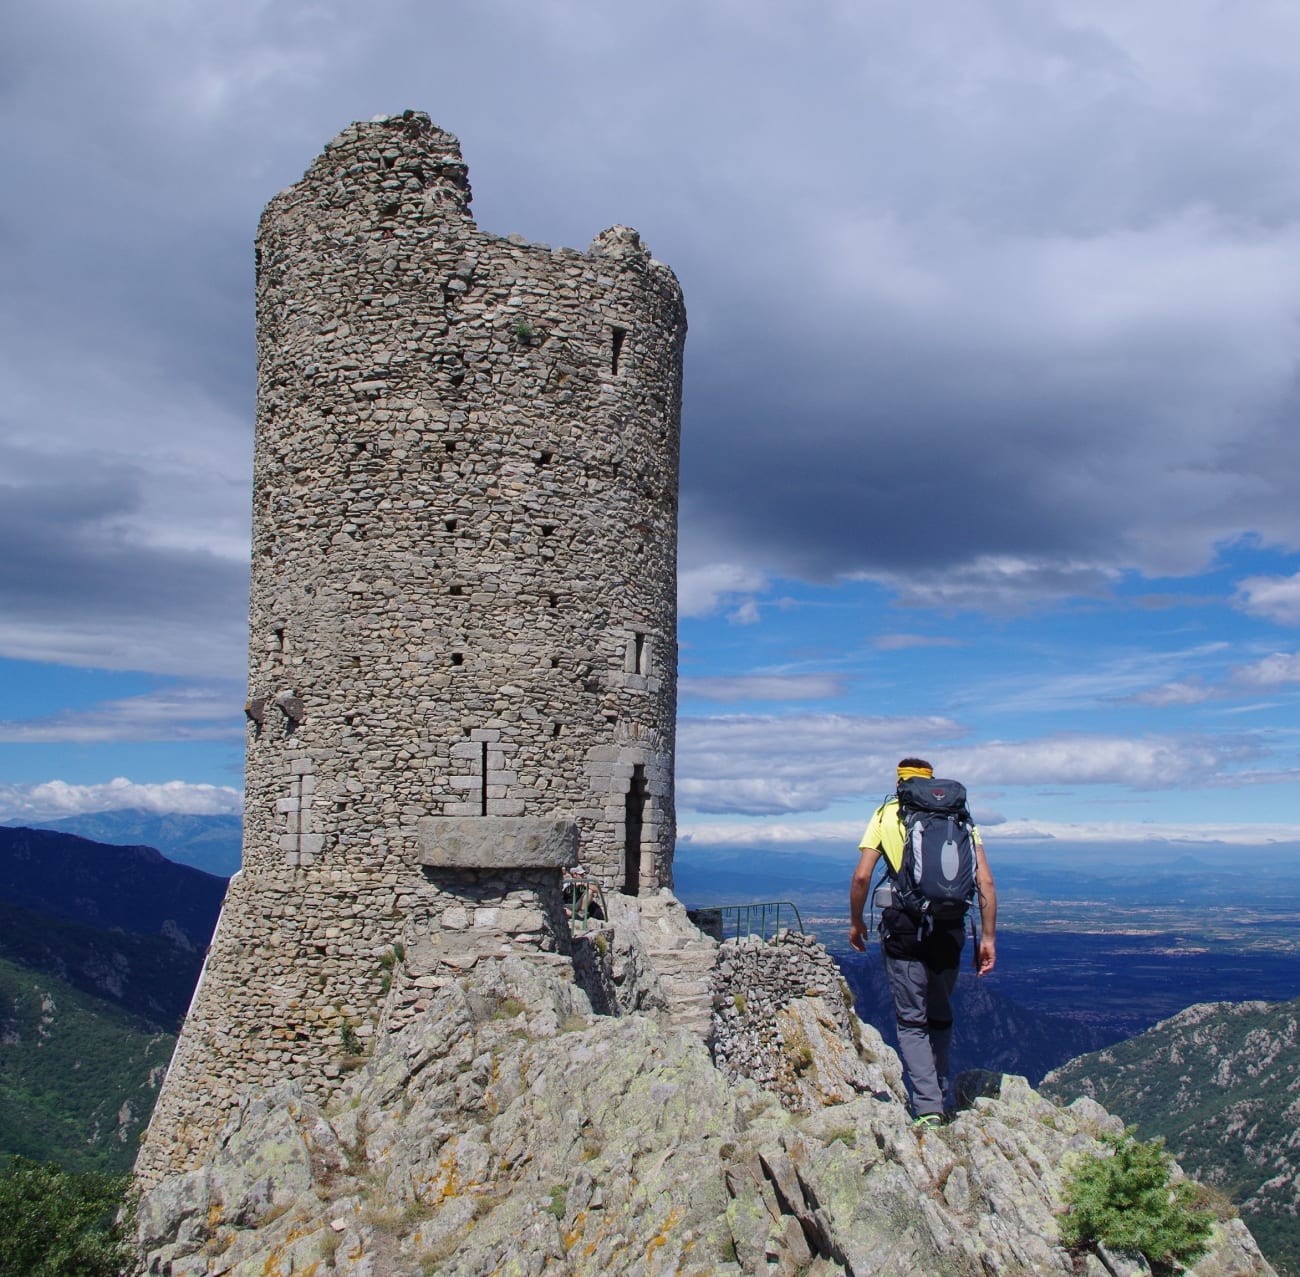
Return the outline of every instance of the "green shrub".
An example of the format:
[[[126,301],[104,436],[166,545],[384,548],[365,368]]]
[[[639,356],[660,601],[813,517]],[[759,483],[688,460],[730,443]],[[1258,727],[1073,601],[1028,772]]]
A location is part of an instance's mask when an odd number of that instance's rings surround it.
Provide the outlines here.
[[[1062,1242],[1074,1249],[1100,1244],[1112,1250],[1143,1254],[1156,1274],[1171,1274],[1207,1253],[1214,1215],[1201,1207],[1198,1186],[1189,1181],[1170,1183],[1171,1159],[1161,1140],[1138,1142],[1131,1127],[1122,1135],[1104,1135],[1101,1142],[1110,1148],[1109,1154],[1091,1154],[1082,1158],[1067,1177],[1064,1189],[1065,1210],[1060,1219]]]
[[[39,1277],[115,1277],[135,1271],[135,1258],[129,1243],[130,1217],[126,1195],[129,1177],[92,1173],[75,1173],[17,1157],[0,1169],[0,1273]]]

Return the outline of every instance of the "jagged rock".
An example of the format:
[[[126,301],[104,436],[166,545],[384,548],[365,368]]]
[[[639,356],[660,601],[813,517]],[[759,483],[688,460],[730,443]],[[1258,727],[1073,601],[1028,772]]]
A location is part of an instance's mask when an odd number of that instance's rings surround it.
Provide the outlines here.
[[[141,1233],[149,1273],[173,1277],[311,1274],[356,1277],[598,1277],[739,1274],[852,1274],[857,1277],[923,1274],[1072,1274],[1071,1257],[1059,1247],[1055,1212],[1068,1155],[1093,1149],[1113,1120],[1091,1100],[1057,1108],[1018,1079],[983,1076],[968,1084],[969,1106],[947,1127],[917,1132],[895,1090],[831,1092],[805,1114],[792,1113],[750,1079],[727,1080],[696,1036],[664,1028],[653,1015],[593,1016],[583,991],[534,961],[480,962],[471,976],[433,992],[428,1009],[386,1039],[323,1113],[288,1085],[245,1101],[222,1134],[217,1151],[201,1171],[165,1179],[141,1202]],[[1245,1229],[1236,1221],[1217,1230],[1215,1251],[1194,1270],[1198,1277],[1270,1273]],[[789,1016],[806,1031],[816,1024],[828,1051],[834,1019],[815,996]],[[873,1029],[858,1025],[863,1048],[886,1074],[887,1050]]]

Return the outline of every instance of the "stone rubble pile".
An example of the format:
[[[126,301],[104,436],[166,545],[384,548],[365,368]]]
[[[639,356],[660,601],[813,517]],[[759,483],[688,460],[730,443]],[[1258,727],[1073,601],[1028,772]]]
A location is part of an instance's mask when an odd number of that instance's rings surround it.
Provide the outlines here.
[[[892,1052],[879,1053],[862,1044],[851,993],[829,953],[811,936],[783,929],[768,943],[755,935],[721,945],[713,975],[712,1054],[718,1068],[729,1081],[747,1077],[775,1093],[788,1110],[807,1113],[825,1104],[845,1102],[863,1093],[905,1101],[900,1068]]]

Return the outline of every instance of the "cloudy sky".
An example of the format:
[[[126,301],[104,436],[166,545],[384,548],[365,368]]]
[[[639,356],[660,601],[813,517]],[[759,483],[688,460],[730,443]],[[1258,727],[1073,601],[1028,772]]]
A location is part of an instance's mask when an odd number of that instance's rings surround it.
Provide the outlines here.
[[[253,393],[252,236],[259,211],[351,120],[417,108],[462,139],[482,228],[579,248],[613,222],[632,223],[682,280],[690,313],[682,475],[680,824],[695,845],[852,845],[900,754],[920,751],[967,784],[994,839],[1292,841],[1300,772],[1300,424],[1297,413],[1300,300],[1300,8],[1271,0],[1181,0],[1075,0],[661,0],[649,6],[578,0],[45,0],[9,10],[0,60],[0,632],[0,820],[130,805],[199,811],[238,810]]]

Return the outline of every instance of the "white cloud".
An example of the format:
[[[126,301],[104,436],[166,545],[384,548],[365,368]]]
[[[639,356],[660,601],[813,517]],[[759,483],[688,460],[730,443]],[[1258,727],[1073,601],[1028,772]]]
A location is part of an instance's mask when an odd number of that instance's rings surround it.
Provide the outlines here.
[[[892,783],[898,758],[962,736],[962,729],[950,720],[938,717],[877,717],[840,714],[791,714],[778,716],[746,715],[683,718],[678,727],[678,805],[699,812],[772,814],[823,809],[839,798],[864,796]]]
[[[1200,783],[1233,783],[1230,767],[1258,757],[1258,747],[1248,740],[1232,738],[1182,738],[1174,736],[1116,736],[1082,733],[1063,734],[1027,741],[990,741],[948,753],[953,773],[970,785],[1120,785],[1140,790],[1172,788],[1181,789],[1194,780]]]
[[[847,690],[847,680],[841,676],[826,674],[755,674],[738,676],[685,677],[679,678],[679,691],[682,695],[723,702],[748,701],[796,701],[839,698]]]
[[[1290,577],[1268,576],[1257,576],[1248,578],[1239,585],[1236,601],[1238,606],[1248,614],[1283,625],[1291,626],[1300,625],[1300,572]]]
[[[1155,707],[1185,706],[1202,703],[1215,695],[1214,691],[1198,681],[1170,682],[1142,692],[1128,698],[1135,703]]]
[[[1253,691],[1261,687],[1272,688],[1300,682],[1300,653],[1275,652],[1253,663],[1228,667],[1219,677],[1211,681],[1195,676],[1162,684],[1119,699],[1124,702],[1159,708],[1189,706],[1240,695],[1247,689]],[[1253,709],[1267,708],[1257,704],[1236,706],[1223,712],[1243,712]],[[1181,658],[1192,657],[1196,653],[1185,653]],[[1202,655],[1212,655],[1211,651],[1202,649]]]
[[[1194,824],[1163,821],[1140,822],[1106,821],[1073,822],[1020,820],[1005,822],[996,828],[996,840],[1004,842],[1022,842],[1053,841],[1102,845],[1117,843],[1225,844],[1243,846],[1291,845],[1297,843],[1297,831],[1294,825],[1264,822],[1256,823],[1207,822]]]
[[[1255,687],[1274,687],[1292,684],[1300,684],[1300,652],[1288,653],[1276,652],[1253,664],[1241,667],[1235,671],[1235,680]]]
[[[101,703],[82,710],[65,710],[45,718],[0,721],[0,742],[27,744],[57,742],[83,745],[108,742],[149,741],[243,740],[245,732],[238,694],[229,688],[207,687],[184,687]]]
[[[1226,658],[1235,651],[1228,642],[1216,640],[1191,646],[1164,650],[1149,650],[1141,644],[1122,647],[1117,654],[1079,653],[1070,662],[1066,673],[1044,675],[1017,673],[987,679],[980,688],[981,701],[1002,711],[1062,714],[1094,709],[1114,703],[1131,703],[1140,696],[1160,696],[1159,689],[1185,683],[1189,688],[1222,676]]]
[[[136,784],[125,778],[116,778],[106,783],[94,785],[72,784],[59,780],[27,785],[0,784],[0,818],[10,821],[45,821],[67,816],[112,810],[137,809],[160,814],[230,815],[242,813],[243,795],[233,788],[176,781],[152,784]]]
[[[177,601],[154,597],[155,612],[142,612],[134,619],[109,615],[97,617],[86,611],[81,616],[64,615],[62,606],[49,616],[29,615],[20,619],[0,620],[0,653],[15,660],[52,663],[100,669],[141,671],[182,676],[237,676],[246,663],[247,620],[232,609],[198,608],[188,617],[178,615]],[[206,629],[196,623],[206,611],[213,623]]]
[[[856,578],[873,580],[890,588],[904,606],[928,609],[967,609],[992,614],[1015,614],[1042,603],[1078,597],[1107,598],[1119,573],[1104,564],[1023,557],[988,555],[960,564],[945,564],[942,569],[902,573],[887,568],[853,573]]]
[[[857,821],[830,821],[775,819],[744,821],[704,821],[687,818],[679,821],[678,830],[679,846],[687,849],[697,847],[756,847],[778,849],[782,847],[823,844],[841,847],[852,857],[871,813],[864,808],[862,819]]]
[[[887,718],[826,714],[795,714],[778,716],[740,715],[684,719],[679,726],[677,796],[682,811],[715,814],[775,815],[822,810],[844,799],[863,800],[892,785],[897,758],[913,753],[930,758],[941,774],[958,777],[974,790],[1034,786],[1119,786],[1138,791],[1180,790],[1190,784],[1222,786],[1249,782],[1237,769],[1262,757],[1260,744],[1248,737],[1131,736],[1067,733],[1032,740],[967,743],[965,730],[952,720],[937,718]]]
[[[1099,821],[1080,822],[1018,820],[992,824],[986,821],[984,830],[995,868],[998,845],[1051,842],[1092,845],[1169,843],[1197,845],[1220,844],[1239,846],[1297,845],[1297,832],[1294,825],[1273,823],[1202,823]],[[870,813],[865,812],[861,821],[773,820],[751,821],[708,821],[685,819],[679,825],[679,840],[684,849],[711,847],[797,848],[822,845],[843,851],[850,861]]]
[[[752,615],[744,610],[755,606],[752,596],[768,589],[768,580],[760,571],[729,563],[711,563],[679,571],[678,577],[678,606],[681,617],[703,617],[715,614],[730,606],[737,606],[739,620],[757,619],[756,608]]]

